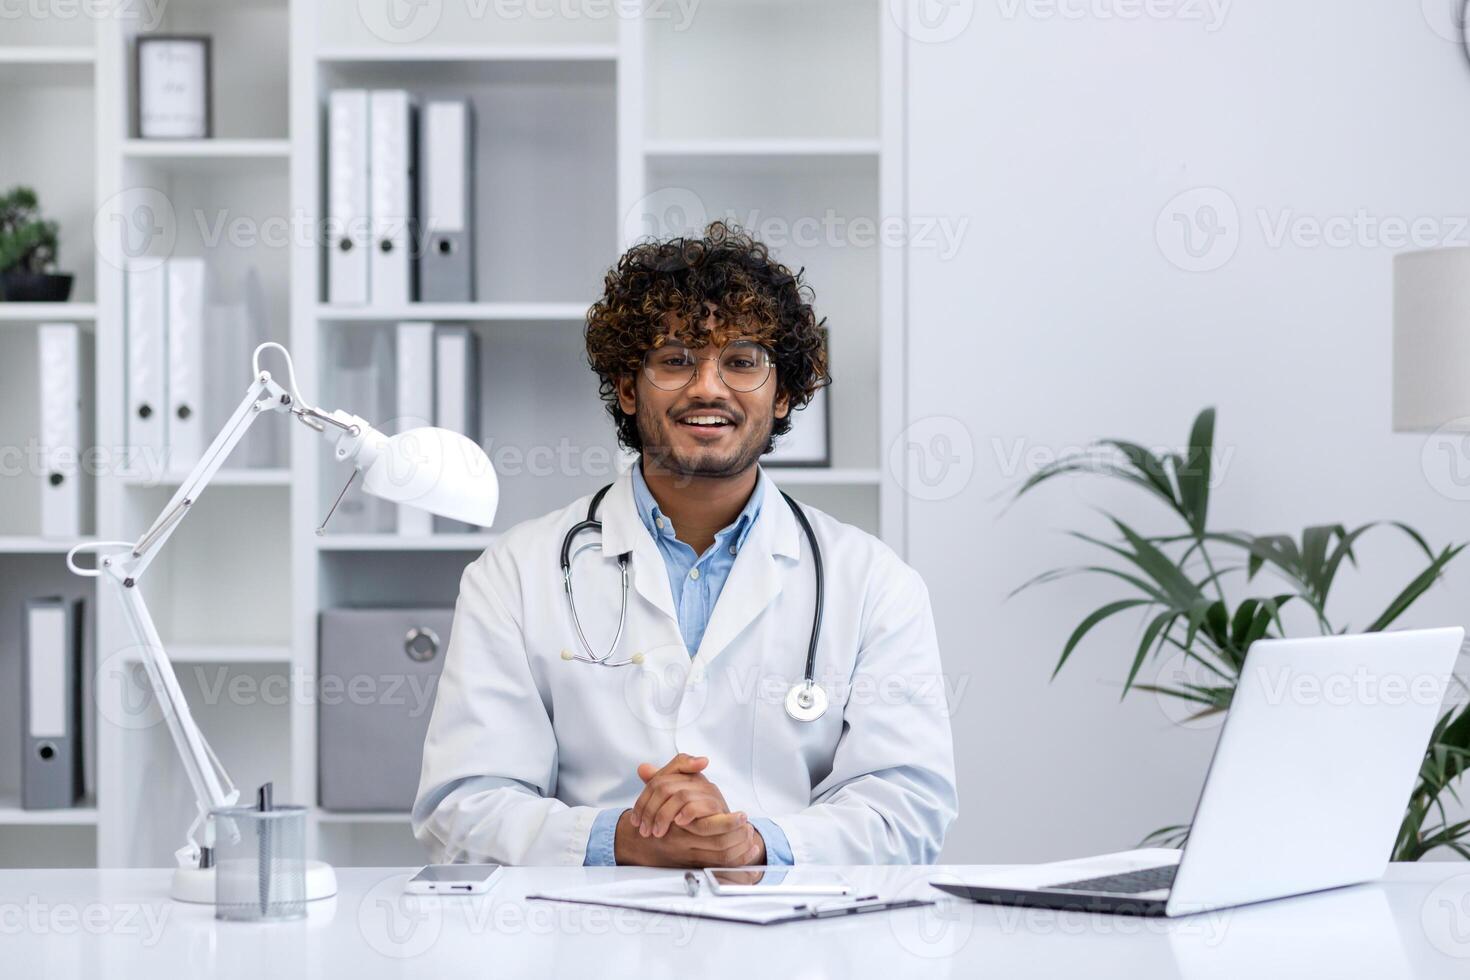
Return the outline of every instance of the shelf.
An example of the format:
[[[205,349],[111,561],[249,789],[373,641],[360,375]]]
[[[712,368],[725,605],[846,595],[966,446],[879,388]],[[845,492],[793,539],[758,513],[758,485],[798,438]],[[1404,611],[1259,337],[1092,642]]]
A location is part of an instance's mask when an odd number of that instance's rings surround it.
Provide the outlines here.
[[[589,305],[576,303],[523,303],[501,302],[467,303],[429,303],[425,302],[383,307],[350,307],[322,304],[317,307],[318,319],[335,321],[390,322],[409,320],[499,322],[548,321],[584,321]]]
[[[90,83],[95,63],[95,50],[88,46],[16,45],[6,46],[0,45],[0,80],[6,87],[24,85],[83,85]]]
[[[248,663],[283,664],[291,662],[291,648],[285,645],[222,644],[170,643],[165,639],[165,652],[169,660],[176,664],[243,664]],[[137,660],[136,654],[129,654],[126,659]]]
[[[288,158],[290,153],[290,141],[286,139],[148,139],[132,138],[123,142],[123,155],[130,158],[203,159],[233,158],[237,159]]]
[[[322,47],[317,53],[317,62],[332,64],[377,63],[395,63],[520,62],[615,61],[619,52],[615,44],[503,44],[495,45],[339,46]]]
[[[95,63],[95,49],[90,46],[14,45],[0,47],[0,65],[89,65]]]
[[[857,486],[868,485],[877,486],[881,481],[881,473],[880,469],[769,466],[766,470],[778,485],[826,485],[833,486],[844,485]]]
[[[238,487],[261,486],[287,486],[291,483],[290,470],[283,468],[221,468],[209,482],[209,487],[231,486]],[[128,473],[121,476],[122,484],[133,487],[177,487],[190,475],[186,472],[169,472],[158,478],[146,474]]]
[[[0,795],[0,826],[76,826],[95,825],[97,821],[97,812],[94,806],[89,805],[77,807],[48,810],[26,810],[21,808],[19,796]]]
[[[416,535],[399,535],[391,533],[368,534],[327,534],[314,539],[320,551],[414,551],[421,552],[444,551],[480,551],[489,546],[499,535],[495,532],[474,533],[447,533],[428,536]]]
[[[357,812],[324,810],[316,807],[313,811],[318,823],[347,824],[409,824],[412,815],[407,811],[365,811]]]
[[[0,323],[33,323],[57,321],[92,321],[97,317],[96,304],[88,302],[39,303],[27,302],[0,302]]]
[[[664,158],[746,157],[766,158],[878,156],[882,145],[875,139],[694,139],[690,140],[651,140],[645,143],[645,152],[649,157]]]
[[[0,554],[38,555],[55,554],[63,555],[79,543],[95,541],[94,537],[62,538],[44,538],[37,536],[13,535],[0,535]]]

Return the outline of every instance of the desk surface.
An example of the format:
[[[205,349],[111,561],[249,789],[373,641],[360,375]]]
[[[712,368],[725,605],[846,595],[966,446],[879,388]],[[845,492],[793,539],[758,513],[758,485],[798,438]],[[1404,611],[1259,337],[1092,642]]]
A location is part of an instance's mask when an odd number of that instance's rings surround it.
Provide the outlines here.
[[[523,899],[531,891],[665,872],[636,869],[508,869],[490,894],[409,908],[400,898],[408,869],[339,869],[340,895],[312,905],[307,919],[269,925],[216,922],[209,907],[179,905],[167,900],[168,870],[0,870],[0,974],[18,978],[189,976],[282,980],[293,977],[604,977],[677,975],[683,978],[825,976],[903,978],[917,972],[960,977],[1137,978],[1266,977],[1463,978],[1470,974],[1470,866],[1447,864],[1394,865],[1381,883],[1172,921],[997,908],[948,899],[934,907],[764,928]],[[864,885],[941,898],[926,882],[961,877],[980,868],[945,866],[930,868],[851,868],[843,870]]]

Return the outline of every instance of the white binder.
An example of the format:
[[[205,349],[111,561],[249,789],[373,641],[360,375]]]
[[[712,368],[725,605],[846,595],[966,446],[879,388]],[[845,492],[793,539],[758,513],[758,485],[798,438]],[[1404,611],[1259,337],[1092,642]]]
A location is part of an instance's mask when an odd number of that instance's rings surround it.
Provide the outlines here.
[[[435,330],[434,393],[435,407],[434,422],[436,426],[458,432],[479,444],[480,438],[478,384],[478,354],[476,337],[466,326],[437,326]],[[436,531],[446,533],[471,532],[479,529],[467,523],[436,516],[433,523]]]
[[[168,372],[166,384],[169,412],[167,427],[168,465],[170,471],[189,471],[201,457],[208,441],[205,414],[202,410],[205,393],[204,327],[206,275],[204,259],[200,258],[170,258],[167,263],[167,338]]]
[[[161,476],[166,463],[166,431],[167,405],[165,396],[166,360],[166,269],[157,257],[129,260],[126,267],[126,340],[127,376],[126,380],[128,469],[151,476]]]
[[[425,302],[468,302],[474,299],[473,167],[473,111],[469,101],[430,101],[424,106],[419,173],[422,217],[421,226],[425,247],[419,259],[420,296]]]
[[[369,166],[371,190],[369,208],[372,237],[369,278],[371,303],[376,306],[389,306],[405,304],[415,299],[412,254],[414,214],[412,204],[414,167],[412,106],[408,92],[401,90],[375,90],[370,93],[369,139],[371,148]]]
[[[397,325],[396,361],[397,367],[397,423],[390,434],[433,424],[434,412],[434,325],[428,322],[402,322]],[[403,535],[430,535],[433,530],[433,515],[424,510],[401,503],[398,507],[397,531]]]
[[[329,303],[362,306],[369,301],[369,249],[371,238],[369,203],[369,127],[368,94],[366,90],[345,89],[330,93],[328,115],[328,226],[330,235],[327,266]]]
[[[87,449],[91,400],[89,396],[91,368],[90,337],[74,323],[43,323],[38,326],[38,365],[40,384],[40,442],[44,455],[41,488],[40,534],[44,537],[75,538],[83,533],[83,518],[90,496],[90,482],[82,472],[81,454]]]

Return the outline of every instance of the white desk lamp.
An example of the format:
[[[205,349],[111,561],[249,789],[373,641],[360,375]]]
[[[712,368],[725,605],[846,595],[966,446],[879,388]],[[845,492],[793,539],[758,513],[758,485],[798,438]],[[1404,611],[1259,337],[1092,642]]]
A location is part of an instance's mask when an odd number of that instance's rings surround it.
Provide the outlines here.
[[[194,720],[138,586],[149,565],[255,420],[267,412],[289,413],[324,436],[336,438],[335,459],[353,464],[354,470],[326,516],[330,516],[360,473],[364,491],[392,502],[414,506],[456,520],[485,527],[492,525],[498,502],[498,483],[489,459],[477,444],[461,434],[434,427],[417,428],[388,437],[358,417],[341,411],[324,412],[300,398],[289,352],[277,343],[257,346],[253,359],[255,379],[236,410],[153,524],[136,542],[103,541],[80,544],[66,554],[68,569],[87,578],[105,575],[117,590],[154,694],[183,763],[199,808],[187,831],[187,844],[176,852],[177,862],[171,894],[178,901],[213,903],[215,892],[211,852],[201,838],[208,811],[236,804],[239,793]],[[311,900],[336,894],[336,881],[332,866],[320,861],[307,861],[306,898]],[[260,369],[260,354],[273,347],[285,357],[289,392]],[[97,551],[96,568],[77,567],[74,556],[86,551]],[[326,518],[316,532],[324,533]]]
[[[1470,432],[1470,248],[1457,247],[1402,253],[1394,257],[1393,428],[1401,432],[1449,431]]]

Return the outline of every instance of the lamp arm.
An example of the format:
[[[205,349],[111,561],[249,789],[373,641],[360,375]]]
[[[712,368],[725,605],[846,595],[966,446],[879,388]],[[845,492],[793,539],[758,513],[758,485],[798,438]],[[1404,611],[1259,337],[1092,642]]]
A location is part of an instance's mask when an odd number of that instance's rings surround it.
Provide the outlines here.
[[[105,573],[117,588],[121,604],[154,695],[185,768],[199,811],[188,832],[188,844],[177,853],[181,866],[198,866],[201,846],[197,839],[202,815],[215,808],[232,805],[238,800],[239,793],[194,719],[139,586],[142,575],[255,420],[267,411],[292,412],[293,397],[261,371],[232,415],[151,526],[135,543],[91,542],[73,547],[66,556],[68,568],[76,574],[94,578]],[[99,555],[97,568],[87,569],[74,564],[77,553],[120,546],[121,552]]]

